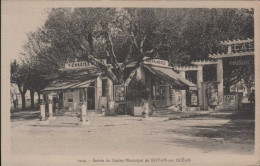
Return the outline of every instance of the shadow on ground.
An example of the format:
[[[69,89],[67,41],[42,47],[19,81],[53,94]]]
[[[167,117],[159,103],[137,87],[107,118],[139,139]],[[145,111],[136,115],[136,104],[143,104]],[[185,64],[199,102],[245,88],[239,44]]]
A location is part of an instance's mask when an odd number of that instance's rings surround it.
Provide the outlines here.
[[[170,141],[173,141],[185,146],[189,146],[192,148],[197,148],[205,150],[205,152],[217,151],[221,150],[222,151],[230,151],[240,153],[253,153],[254,149],[255,139],[254,141],[255,133],[255,115],[254,111],[249,111],[229,112],[223,111],[200,117],[192,118],[192,120],[201,120],[201,125],[195,125],[197,126],[189,125],[181,129],[171,130],[167,132],[174,133],[187,136],[184,138],[180,137]],[[206,120],[211,121],[226,121],[228,122],[223,124],[219,123],[215,123],[212,126],[211,123],[202,123]],[[194,139],[186,139],[190,137]]]
[[[38,111],[18,111],[20,112],[13,113],[10,118],[11,120],[11,122],[20,121],[31,120],[39,118],[40,112]]]

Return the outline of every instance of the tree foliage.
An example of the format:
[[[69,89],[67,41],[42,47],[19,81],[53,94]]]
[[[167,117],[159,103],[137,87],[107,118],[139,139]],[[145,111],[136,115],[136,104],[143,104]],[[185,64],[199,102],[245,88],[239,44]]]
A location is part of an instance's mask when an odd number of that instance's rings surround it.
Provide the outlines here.
[[[45,80],[48,73],[53,79],[60,72],[58,69],[62,68],[67,58],[85,60],[100,68],[115,84],[121,84],[129,82],[126,78],[125,73],[133,74],[145,57],[158,57],[169,61],[171,66],[178,65],[187,65],[194,60],[208,59],[208,54],[219,52],[218,42],[225,40],[242,39],[254,37],[254,13],[253,9],[190,9],[132,8],[52,8],[44,25],[28,35],[28,40],[24,47],[24,53],[26,61],[31,61],[33,65],[29,65],[35,72],[33,78],[42,77],[38,80]],[[126,65],[135,62],[131,72],[126,72]],[[39,81],[39,86],[32,89],[41,89],[45,86],[40,83],[45,81]],[[111,66],[109,67],[104,63],[103,59],[107,59]],[[232,82],[225,78],[227,82]],[[227,79],[231,76],[226,75]],[[40,70],[37,66],[41,66]]]

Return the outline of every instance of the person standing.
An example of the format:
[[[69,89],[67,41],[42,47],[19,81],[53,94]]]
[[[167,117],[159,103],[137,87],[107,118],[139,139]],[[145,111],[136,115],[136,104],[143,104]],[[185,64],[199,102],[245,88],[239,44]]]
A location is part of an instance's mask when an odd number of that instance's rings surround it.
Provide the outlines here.
[[[248,101],[252,104],[255,103],[255,90],[252,90],[252,91],[249,95]]]

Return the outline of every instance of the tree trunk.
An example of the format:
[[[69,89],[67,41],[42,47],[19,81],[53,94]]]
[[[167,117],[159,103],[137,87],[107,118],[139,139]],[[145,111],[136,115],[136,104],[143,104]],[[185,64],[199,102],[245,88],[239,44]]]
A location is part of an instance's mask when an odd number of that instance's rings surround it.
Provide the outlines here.
[[[37,92],[38,96],[38,104],[40,107],[40,92]]]
[[[89,48],[89,54],[92,55],[94,54],[94,50],[93,41],[92,33],[91,30],[88,34],[88,38]]]
[[[230,92],[230,85],[225,85],[224,92],[224,94],[229,94]]]
[[[30,95],[31,103],[31,107],[33,110],[35,106],[34,101],[34,91],[32,90],[30,90]]]
[[[21,93],[22,103],[22,110],[24,111],[26,108],[26,104],[25,93]]]
[[[246,96],[248,99],[250,92],[251,94],[251,87],[246,86],[247,92]]]

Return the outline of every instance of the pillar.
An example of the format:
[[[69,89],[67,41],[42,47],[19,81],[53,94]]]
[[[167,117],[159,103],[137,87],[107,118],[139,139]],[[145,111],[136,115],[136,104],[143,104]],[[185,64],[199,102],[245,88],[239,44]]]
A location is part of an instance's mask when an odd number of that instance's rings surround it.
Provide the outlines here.
[[[45,119],[45,104],[41,104],[40,107],[41,121],[44,121]]]
[[[52,118],[53,116],[53,104],[51,103],[48,104],[49,110],[49,118]]]
[[[98,78],[95,80],[95,109],[97,110],[99,107],[99,99],[101,95],[102,97],[102,79],[101,81],[100,77],[96,77]]]
[[[108,102],[113,101],[113,82],[109,79],[107,79],[107,84],[108,92],[107,96],[108,98]]]
[[[231,54],[232,52],[232,46],[230,45],[228,45],[228,54]]]
[[[86,114],[87,106],[86,102],[83,102],[81,106],[81,109],[80,120],[82,123],[83,125],[86,121]]]
[[[148,102],[144,102],[143,111],[145,114],[145,118],[149,118],[149,103]]]
[[[48,96],[48,103],[49,101],[48,105],[49,113],[49,118],[52,118],[53,116],[53,97],[50,93]]]
[[[171,102],[171,95],[170,97],[171,89],[171,85],[168,83],[166,83],[166,104],[167,106],[171,106],[172,105]],[[149,87],[148,85],[147,87]]]
[[[217,68],[217,81],[219,82],[218,87],[218,95],[219,105],[217,109],[219,109],[223,108],[223,100],[224,92],[223,77],[223,63],[222,59],[218,59]]]
[[[136,79],[139,80],[146,82],[145,81],[145,74],[143,69],[142,66],[139,66],[137,70],[136,71]]]
[[[197,75],[197,83],[198,93],[199,105],[200,109],[203,109],[203,91],[202,87],[203,79],[203,66],[198,66]]]
[[[182,102],[181,100],[182,104],[182,111],[186,110],[187,105],[186,104],[186,90],[181,90],[181,96]],[[184,78],[186,78],[186,74],[185,71],[180,71],[179,74]]]

